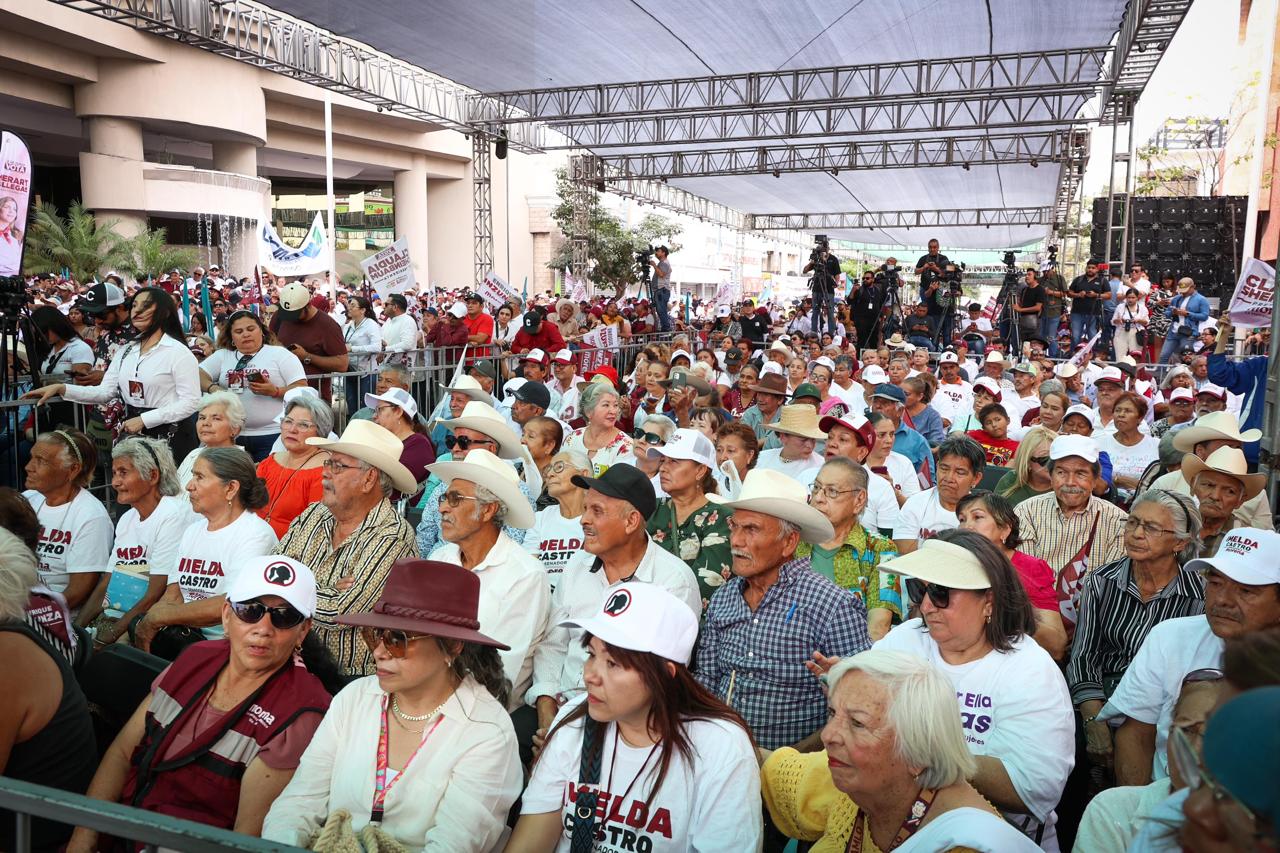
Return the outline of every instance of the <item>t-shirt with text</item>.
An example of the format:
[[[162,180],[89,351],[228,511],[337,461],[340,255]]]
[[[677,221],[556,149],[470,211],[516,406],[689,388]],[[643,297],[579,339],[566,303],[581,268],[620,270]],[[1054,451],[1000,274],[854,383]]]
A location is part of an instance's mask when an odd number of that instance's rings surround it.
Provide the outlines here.
[[[177,584],[185,603],[225,594],[231,578],[245,559],[277,553],[278,540],[271,526],[253,512],[245,511],[233,522],[220,530],[209,532],[206,519],[201,518],[189,526],[183,535],[179,546],[177,563],[168,581]],[[207,638],[216,639],[223,635],[221,625],[201,628]]]
[[[108,567],[113,539],[112,522],[103,504],[87,490],[81,488],[72,500],[59,506],[49,507],[43,495],[33,489],[22,493],[36,513],[42,527],[36,557],[41,582],[55,592],[63,592],[69,584],[71,574],[104,571]]]
[[[524,546],[540,563],[547,574],[551,590],[554,591],[569,560],[582,549],[583,536],[581,517],[564,518],[557,504],[545,508],[537,513],[535,524],[525,539]]]

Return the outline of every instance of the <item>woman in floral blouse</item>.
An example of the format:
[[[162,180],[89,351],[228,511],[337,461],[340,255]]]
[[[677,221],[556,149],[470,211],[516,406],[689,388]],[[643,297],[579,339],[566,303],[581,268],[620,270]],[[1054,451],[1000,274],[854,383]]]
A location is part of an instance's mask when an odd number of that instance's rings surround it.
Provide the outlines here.
[[[859,597],[866,605],[868,629],[873,641],[881,639],[888,631],[895,617],[903,618],[897,575],[877,569],[880,563],[898,556],[896,547],[891,539],[869,533],[860,523],[860,515],[867,503],[868,472],[864,467],[845,457],[836,457],[827,461],[820,470],[811,489],[809,502],[831,521],[835,534],[832,540],[816,545],[802,542],[796,552],[796,558],[809,557],[813,569]]]
[[[717,492],[717,481],[714,475],[716,454],[711,439],[696,429],[683,428],[675,430],[664,446],[649,450],[650,457],[661,457],[660,484],[669,497],[661,499],[647,526],[653,541],[688,564],[698,579],[704,613],[711,596],[731,575],[732,562],[727,521],[732,512],[709,502],[706,495]]]

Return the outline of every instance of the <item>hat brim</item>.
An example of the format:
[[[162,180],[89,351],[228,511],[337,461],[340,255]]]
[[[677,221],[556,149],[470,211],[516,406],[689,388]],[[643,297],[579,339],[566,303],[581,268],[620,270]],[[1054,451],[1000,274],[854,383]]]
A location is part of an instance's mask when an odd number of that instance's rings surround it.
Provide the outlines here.
[[[405,409],[405,407],[398,402],[372,393],[365,393],[363,401],[365,406],[371,409],[377,409],[377,402],[388,402],[395,406],[407,417],[412,421],[417,419],[416,402],[415,405],[415,411],[411,413]]]
[[[643,514],[647,520],[652,516],[653,512],[646,513],[635,504],[632,495],[617,487],[598,478],[580,476],[575,474],[571,479],[572,483],[579,488],[597,491],[605,496],[626,501]]]
[[[298,319],[307,306],[294,310],[286,309],[281,306],[277,310],[277,315],[278,319],[286,321],[292,321]]]
[[[492,407],[496,407],[494,399],[491,395],[481,389],[472,389],[454,388],[442,383],[440,386],[445,393],[460,393],[472,400],[483,402]],[[439,419],[442,421],[446,419]]]
[[[670,452],[667,446],[661,447],[650,447],[647,453],[649,459],[656,459],[660,458],[684,461],[693,461],[707,467],[712,471],[716,470],[716,465],[713,460],[700,459],[690,455],[682,455]]]
[[[710,385],[698,377],[686,375],[685,382],[685,386],[694,388],[699,395],[709,394],[712,389]],[[658,384],[665,388],[669,388],[678,380],[670,379],[660,380]]]
[[[757,385],[746,386],[748,390],[758,393],[764,393],[777,395],[786,398],[789,396],[785,388],[781,390],[757,384]]]
[[[925,544],[913,552],[893,558],[880,564],[880,569],[953,589],[979,590],[991,588],[991,583],[976,557],[966,549],[948,542],[926,540]]]
[[[653,642],[647,643],[627,632],[617,629],[617,622],[602,615],[598,614],[588,618],[570,619],[559,622],[556,627],[578,628],[610,645],[635,651],[652,653],[659,657],[664,657],[652,651]],[[690,663],[691,654],[684,659],[664,658],[686,666]]]
[[[756,512],[792,523],[800,527],[800,540],[814,544],[830,541],[835,535],[834,529],[827,517],[812,506],[783,498],[773,497],[754,498],[731,500],[724,496],[709,493],[706,498],[711,502],[735,511],[742,510]]]
[[[1211,557],[1196,558],[1187,562],[1185,570],[1189,572],[1201,572],[1209,569],[1213,569],[1238,583],[1248,586],[1264,586],[1276,584],[1275,576],[1254,571],[1247,567],[1241,566],[1237,561],[1220,554]]]
[[[344,442],[340,439],[332,440],[325,437],[311,437],[306,439],[307,444],[327,451],[341,453],[363,461],[390,476],[396,489],[404,495],[414,495],[418,490],[419,484],[408,468],[401,463],[398,457],[393,458],[366,444]]]
[[[355,627],[372,627],[406,631],[489,646],[507,652],[510,647],[478,631],[455,625],[429,620],[420,620],[369,612],[340,615],[334,618],[337,623]]]
[[[1259,441],[1262,436],[1261,431],[1255,428],[1243,431],[1237,435],[1231,435],[1212,428],[1192,425],[1177,432],[1173,441],[1174,448],[1186,452],[1193,452],[1196,444],[1207,441],[1220,440],[1240,441],[1246,444]]]
[[[791,435],[821,441],[826,439],[827,435],[819,429],[809,432],[802,429],[785,427],[778,423],[771,423],[764,425],[764,429],[772,431],[776,433]]]
[[[1190,452],[1182,459],[1181,470],[1184,479],[1190,487],[1197,475],[1207,470],[1240,480],[1244,488],[1244,496],[1243,500],[1248,501],[1260,494],[1266,485],[1267,475],[1261,473],[1249,474],[1239,474],[1209,466],[1207,462]]]
[[[518,480],[506,480],[498,473],[480,465],[472,464],[462,461],[437,462],[427,466],[427,470],[447,484],[456,479],[464,480],[484,487],[497,496],[505,505],[507,512],[507,524],[512,527],[527,530],[533,527],[536,519],[533,508],[520,490]]]
[[[505,423],[487,418],[479,418],[463,416],[455,419],[439,419],[436,423],[452,433],[456,428],[467,428],[489,436],[497,442],[499,451],[496,455],[504,459],[512,460],[522,458],[522,445],[518,436]]]

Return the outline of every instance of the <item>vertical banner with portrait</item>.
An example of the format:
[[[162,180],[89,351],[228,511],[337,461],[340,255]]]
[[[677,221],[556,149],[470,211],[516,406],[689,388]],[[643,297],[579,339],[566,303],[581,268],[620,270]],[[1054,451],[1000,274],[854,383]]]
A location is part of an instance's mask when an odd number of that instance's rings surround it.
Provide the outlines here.
[[[0,277],[21,275],[21,265],[26,234],[31,186],[32,170],[29,152],[26,143],[18,136],[8,131],[0,131]]]

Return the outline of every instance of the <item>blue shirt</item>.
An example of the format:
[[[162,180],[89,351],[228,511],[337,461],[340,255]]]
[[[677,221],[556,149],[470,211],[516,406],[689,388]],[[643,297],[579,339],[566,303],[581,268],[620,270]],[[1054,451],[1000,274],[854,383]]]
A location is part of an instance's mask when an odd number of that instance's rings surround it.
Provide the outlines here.
[[[919,432],[905,425],[901,425],[896,429],[893,451],[906,456],[912,463],[914,468],[918,471],[922,463],[927,460],[931,477],[935,474],[935,462],[929,444]]]
[[[924,409],[917,415],[911,415],[915,430],[923,437],[929,445],[935,446],[941,443],[945,438],[946,434],[940,414],[927,404]]]
[[[777,449],[782,446],[777,432],[763,429],[765,423],[763,414],[757,405],[753,405],[746,410],[741,417],[741,421],[752,428],[755,433],[760,444],[760,450]],[[780,420],[781,412],[781,406],[769,422],[774,424]]]
[[[1242,417],[1241,430],[1262,428],[1265,402],[1268,356],[1255,356],[1239,362],[1230,362],[1224,354],[1209,354],[1207,358],[1208,376],[1211,382],[1226,388],[1229,392],[1243,396],[1241,412]],[[1244,444],[1243,451],[1250,464],[1257,464],[1259,456],[1259,441]]]
[[[1193,335],[1198,334],[1200,324],[1208,318],[1210,310],[1209,304],[1206,298],[1198,292],[1194,292],[1189,295],[1181,295],[1174,297],[1166,311],[1166,315],[1171,320],[1170,335],[1177,326],[1189,326]],[[1175,315],[1174,310],[1182,307],[1189,313],[1184,317]]]
[[[740,713],[748,723],[759,745],[770,750],[793,744],[819,731],[826,721],[826,698],[819,682],[804,666],[815,649],[829,656],[853,655],[870,647],[865,605],[854,595],[813,570],[807,557],[784,562],[777,578],[753,613],[742,596],[747,582],[738,576],[726,581],[712,597],[707,608],[696,653],[696,678]]]
[[[434,489],[428,486],[427,493],[422,503],[423,514],[415,532],[420,554],[425,560],[443,541],[440,536],[440,526],[439,497],[445,490],[445,483],[437,480]],[[504,524],[503,531],[518,544],[523,544],[528,530],[514,528]],[[533,508],[534,499],[524,481],[520,479],[518,487]]]

